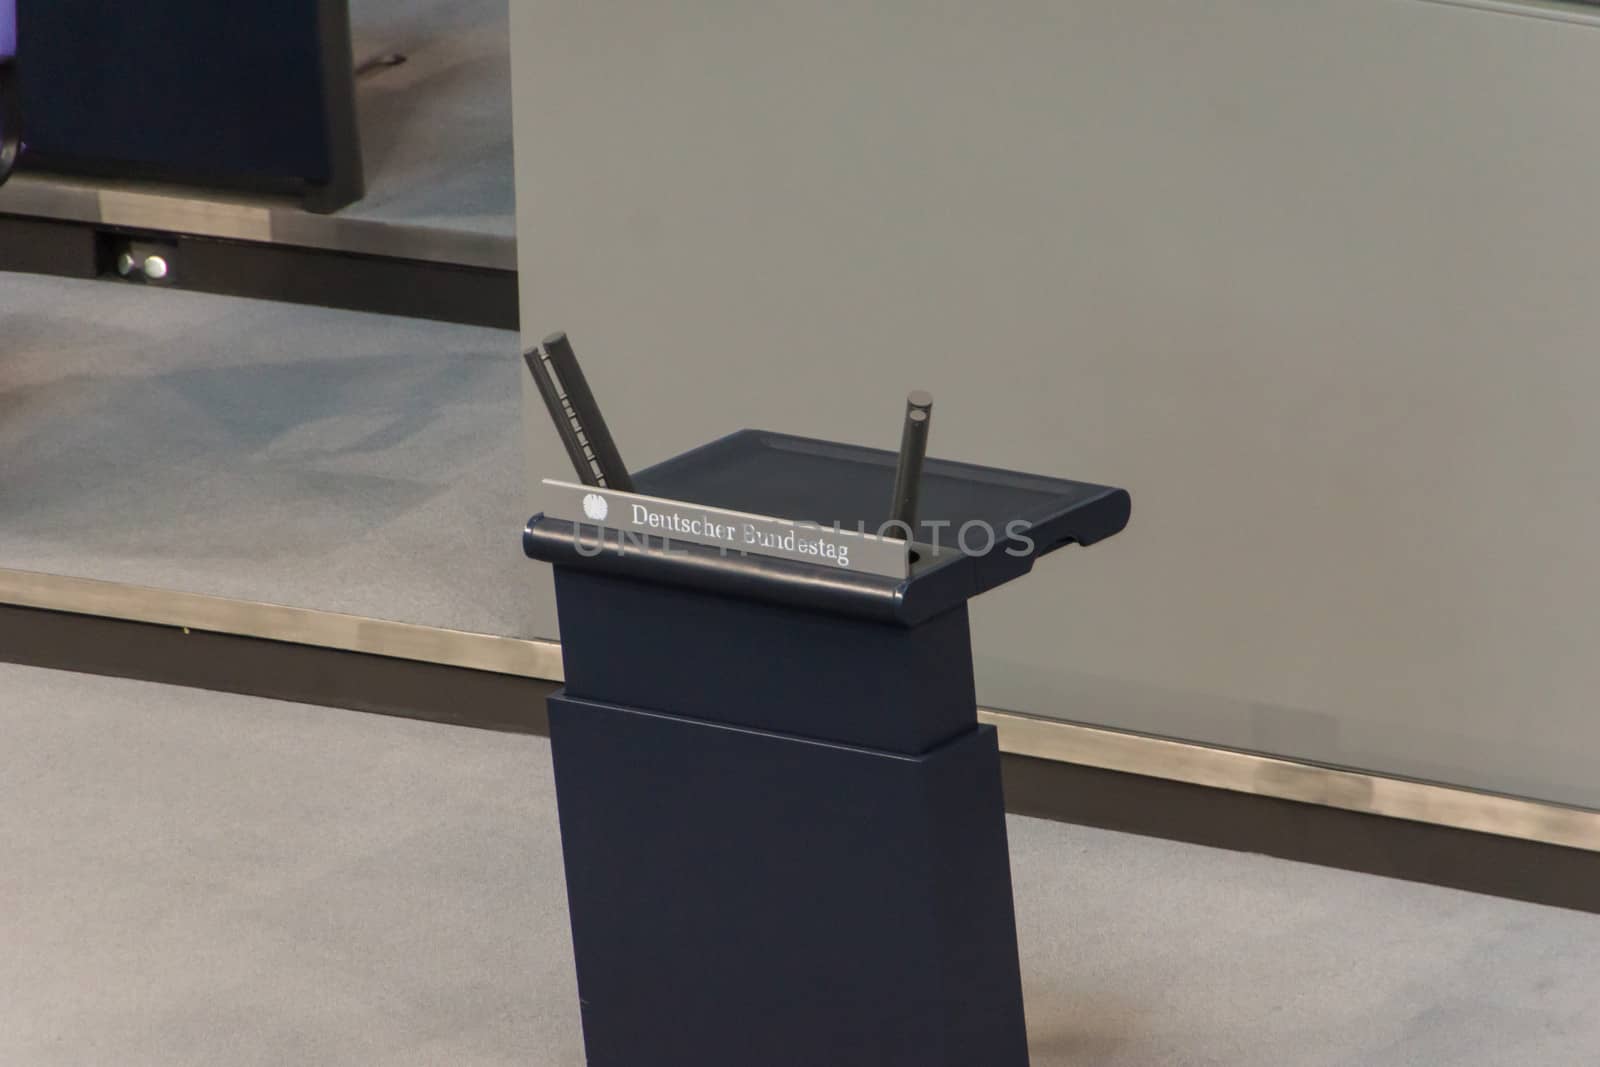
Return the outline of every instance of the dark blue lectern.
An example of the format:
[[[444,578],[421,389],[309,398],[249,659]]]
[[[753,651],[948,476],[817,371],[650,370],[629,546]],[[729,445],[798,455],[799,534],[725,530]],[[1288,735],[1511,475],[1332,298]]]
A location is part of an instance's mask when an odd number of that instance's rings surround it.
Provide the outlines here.
[[[308,210],[330,213],[362,197],[363,175],[357,124],[348,0],[0,0],[0,15],[15,3],[18,90],[27,143],[25,166],[44,170],[119,178],[141,178],[299,194]]]
[[[923,521],[944,520],[948,546],[967,523],[969,552],[924,553],[902,580],[658,539],[644,548],[613,531],[538,514],[525,531],[526,553],[554,565],[566,684],[550,701],[551,734],[585,1039],[590,1067],[1025,1067],[1028,1061],[996,734],[977,722],[966,600],[1029,571],[1036,557],[1069,543],[1090,544],[1120,531],[1130,515],[1126,491],[930,459],[921,479]],[[634,475],[637,493],[717,508],[874,530],[888,517],[895,464],[894,453],[746,430]],[[991,546],[976,523],[1001,534]]]

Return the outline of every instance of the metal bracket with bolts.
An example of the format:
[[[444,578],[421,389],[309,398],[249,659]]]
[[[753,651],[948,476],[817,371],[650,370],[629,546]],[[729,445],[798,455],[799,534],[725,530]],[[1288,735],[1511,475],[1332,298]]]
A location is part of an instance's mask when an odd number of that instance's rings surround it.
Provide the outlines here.
[[[139,281],[155,284],[171,284],[176,252],[176,247],[145,241],[131,241],[117,253],[115,264],[118,275],[131,281]]]

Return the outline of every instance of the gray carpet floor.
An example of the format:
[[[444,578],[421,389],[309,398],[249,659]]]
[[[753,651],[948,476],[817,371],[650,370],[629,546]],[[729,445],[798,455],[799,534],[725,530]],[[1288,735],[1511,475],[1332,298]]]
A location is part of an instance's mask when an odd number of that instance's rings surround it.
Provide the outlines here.
[[[0,665],[0,1064],[11,1065],[493,1065],[579,1067],[582,1055],[548,747],[542,740],[38,669]],[[1087,1065],[1575,1065],[1595,1063],[1600,1033],[1600,918],[1252,856],[1013,817],[1011,838],[1031,1044],[1036,1067]]]
[[[514,239],[515,222],[508,0],[350,0],[355,60],[358,66],[373,58],[397,53],[406,57],[403,65],[370,69],[357,79],[357,105],[368,190],[364,199],[341,212],[346,217],[489,234]]]
[[[510,332],[174,291],[0,273],[0,567],[49,572],[501,634],[521,634],[532,577],[518,537],[526,518],[521,477],[518,338]]]

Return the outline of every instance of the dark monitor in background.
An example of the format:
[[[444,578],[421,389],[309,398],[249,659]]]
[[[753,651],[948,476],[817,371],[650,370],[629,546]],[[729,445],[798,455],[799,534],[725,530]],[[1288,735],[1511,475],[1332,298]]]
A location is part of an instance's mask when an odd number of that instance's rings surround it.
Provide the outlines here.
[[[27,131],[25,168],[104,177],[129,177],[301,195],[310,210],[331,211],[359,199],[363,190],[347,0],[50,0],[0,0],[0,13],[14,3],[17,17],[17,89]]]

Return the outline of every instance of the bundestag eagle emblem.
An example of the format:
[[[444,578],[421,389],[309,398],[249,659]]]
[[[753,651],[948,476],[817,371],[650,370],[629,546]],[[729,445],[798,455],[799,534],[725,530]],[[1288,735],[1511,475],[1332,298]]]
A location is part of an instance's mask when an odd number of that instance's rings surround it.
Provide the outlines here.
[[[584,513],[591,521],[602,522],[607,518],[609,509],[607,500],[602,495],[590,493],[584,496],[582,503]]]

